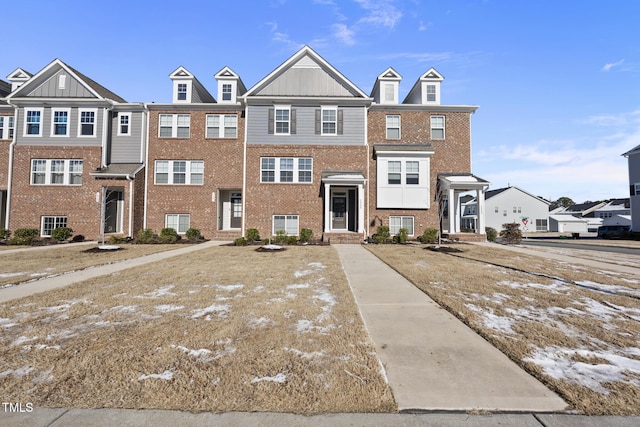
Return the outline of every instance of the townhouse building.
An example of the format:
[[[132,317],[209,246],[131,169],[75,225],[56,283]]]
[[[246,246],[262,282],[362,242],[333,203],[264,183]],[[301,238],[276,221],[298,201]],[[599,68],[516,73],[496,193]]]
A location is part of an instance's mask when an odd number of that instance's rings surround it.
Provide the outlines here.
[[[393,235],[405,227],[414,238],[428,228],[438,228],[453,237],[484,239],[484,205],[479,204],[478,226],[473,235],[460,233],[459,194],[473,190],[480,201],[489,183],[471,174],[471,116],[478,107],[440,104],[442,76],[433,68],[420,76],[401,103],[399,99],[401,75],[391,67],[379,75],[369,96],[311,48],[305,46],[247,90],[239,75],[227,66],[216,73],[217,100],[187,68],[180,66],[170,74],[172,101],[168,103],[129,103],[57,59],[33,76],[18,68],[8,79],[12,84],[0,105],[0,117],[14,117],[12,136],[0,140],[9,154],[5,189],[4,223],[7,228],[39,227],[44,237],[55,227],[67,225],[91,240],[105,234],[135,235],[139,229],[172,227],[182,234],[189,228],[198,228],[208,238],[227,240],[244,235],[248,228],[257,228],[263,238],[281,232],[297,236],[304,227],[312,230],[317,238],[332,242],[361,242],[375,233],[380,225],[389,226]]]

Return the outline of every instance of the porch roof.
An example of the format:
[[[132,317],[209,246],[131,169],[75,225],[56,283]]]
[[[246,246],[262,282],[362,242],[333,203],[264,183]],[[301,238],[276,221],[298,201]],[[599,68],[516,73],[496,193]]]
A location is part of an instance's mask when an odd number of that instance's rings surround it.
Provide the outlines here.
[[[322,172],[322,182],[330,184],[363,184],[367,180],[364,176],[362,171],[340,170],[326,170]]]
[[[433,153],[434,149],[432,145],[428,143],[398,143],[394,144],[384,143],[373,143],[374,153],[387,152],[422,152]]]
[[[472,174],[466,173],[457,174],[453,173],[442,173],[437,175],[439,180],[446,189],[465,190],[479,190],[489,187],[490,182]]]
[[[139,171],[145,166],[141,163],[114,163],[104,167],[100,168],[95,171],[90,173],[90,175],[96,178],[101,179],[133,179],[137,173]]]

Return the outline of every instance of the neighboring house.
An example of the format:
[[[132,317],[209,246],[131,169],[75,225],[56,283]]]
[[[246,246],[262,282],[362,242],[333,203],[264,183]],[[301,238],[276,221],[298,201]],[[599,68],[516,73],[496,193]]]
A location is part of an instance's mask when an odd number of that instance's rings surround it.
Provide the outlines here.
[[[617,215],[625,215],[629,216],[631,214],[630,203],[630,198],[624,199],[614,199],[610,201],[604,206],[598,209],[594,213],[595,218],[601,218],[604,220],[611,218]]]
[[[630,190],[631,229],[634,232],[640,232],[640,144],[629,151],[623,154],[628,160],[628,170]]]
[[[589,220],[576,216],[559,214],[549,214],[549,232],[570,233],[574,234],[587,233],[589,230]]]
[[[143,176],[144,162],[145,112],[142,104],[128,104],[120,97],[56,58],[34,76],[19,68],[7,76],[12,85],[11,92],[3,100],[12,107],[15,117],[13,138],[7,151],[9,162],[5,226],[11,230],[22,228],[38,228],[42,237],[49,237],[53,229],[63,226],[71,227],[75,233],[94,240],[104,232],[130,235],[142,225],[144,186]]]
[[[391,67],[379,75],[369,96],[309,47],[304,47],[249,89],[229,66],[216,73],[217,101],[192,73],[182,66],[171,73],[172,103],[130,104],[57,59],[33,76],[19,69],[8,78],[15,86],[0,105],[0,115],[16,115],[14,138],[5,144],[12,167],[7,182],[7,226],[11,229],[39,226],[42,236],[48,236],[55,227],[65,225],[93,240],[103,233],[133,236],[142,228],[175,228],[181,235],[189,228],[199,228],[205,237],[226,240],[244,235],[247,229],[256,228],[264,238],[282,232],[297,236],[303,228],[311,229],[316,237],[333,242],[360,242],[376,233],[380,225],[389,226],[392,235],[405,227],[412,238],[421,235],[426,228],[438,228],[451,237],[484,240],[484,193],[489,183],[471,174],[471,117],[477,106],[441,105],[441,75],[433,68],[420,76],[402,103],[398,97],[401,76]],[[460,233],[460,195],[473,190],[480,203],[475,233]]]
[[[486,218],[486,225],[500,231],[505,223],[517,223],[523,232],[545,232],[549,230],[548,223],[550,202],[514,186],[486,191],[485,194]],[[477,202],[475,198],[465,203],[462,219],[464,226],[472,229],[476,227],[477,215]]]
[[[568,207],[554,210],[551,214],[556,215],[570,215],[575,217],[584,219],[587,223],[587,232],[597,232],[597,228],[602,225],[602,219],[596,215],[596,211],[602,208],[606,205],[606,202],[587,202],[579,204],[575,204]],[[550,230],[551,231],[560,231],[558,230]]]

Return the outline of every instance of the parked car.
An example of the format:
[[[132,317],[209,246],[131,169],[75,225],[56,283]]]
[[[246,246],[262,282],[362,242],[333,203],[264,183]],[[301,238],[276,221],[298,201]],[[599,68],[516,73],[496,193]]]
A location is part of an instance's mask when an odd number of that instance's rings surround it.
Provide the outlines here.
[[[630,227],[622,225],[611,225],[609,226],[602,226],[598,228],[597,237],[600,238],[607,239],[622,238],[626,238],[630,236]]]

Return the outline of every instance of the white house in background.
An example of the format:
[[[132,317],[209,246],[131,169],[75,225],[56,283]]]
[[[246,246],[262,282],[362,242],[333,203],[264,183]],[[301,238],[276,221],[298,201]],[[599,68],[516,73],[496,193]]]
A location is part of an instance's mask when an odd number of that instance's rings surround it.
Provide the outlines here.
[[[640,232],[640,145],[639,145],[622,155],[628,158],[628,169],[630,189],[630,199],[631,221],[631,230],[634,232]]]
[[[522,232],[544,232],[548,231],[549,202],[539,197],[533,195],[515,186],[485,191],[485,206],[486,226],[500,231],[504,223],[518,223]],[[477,200],[475,198],[463,204],[462,227],[474,229],[477,216]]]
[[[557,214],[553,215],[549,215],[549,231],[553,232],[578,234],[583,233],[587,233],[589,230],[589,223],[588,219],[574,216],[572,215]]]
[[[618,225],[631,226],[631,219],[630,198],[624,199],[614,199],[601,208],[595,211],[595,217],[603,219],[602,225],[605,226]]]
[[[587,202],[579,204],[575,204],[566,208],[559,209],[549,213],[555,215],[566,215],[584,219],[587,223],[587,232],[597,232],[598,227],[602,225],[603,221],[602,218],[596,216],[596,211],[607,205],[607,202]],[[558,230],[550,230],[551,231],[560,231]]]

